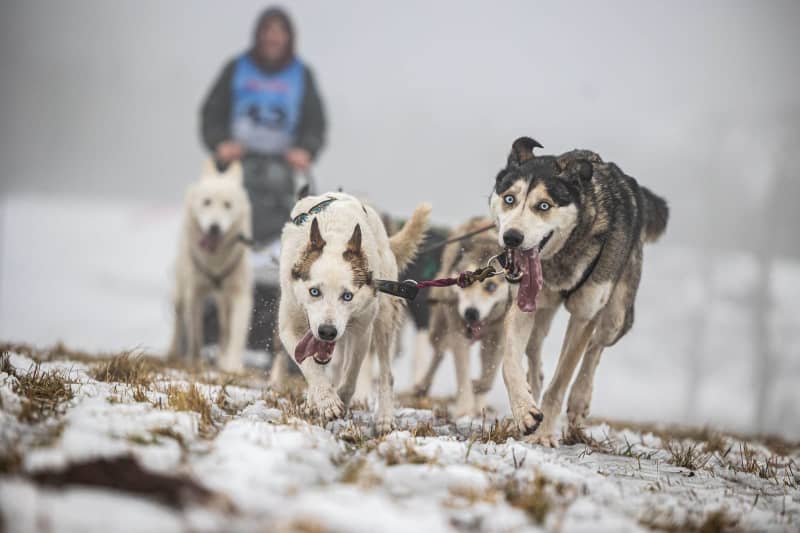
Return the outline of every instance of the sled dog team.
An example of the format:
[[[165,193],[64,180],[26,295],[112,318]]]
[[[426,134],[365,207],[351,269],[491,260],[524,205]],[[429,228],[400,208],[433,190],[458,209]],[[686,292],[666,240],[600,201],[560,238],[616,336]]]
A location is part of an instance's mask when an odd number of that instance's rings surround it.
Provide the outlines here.
[[[442,248],[437,277],[455,277],[504,257],[504,272],[469,286],[426,288],[429,317],[427,332],[434,355],[415,386],[416,393],[425,395],[446,352],[455,358],[457,391],[455,415],[478,415],[500,368],[514,421],[528,441],[554,447],[558,442],[556,423],[566,400],[568,424],[580,427],[589,413],[594,376],[603,350],[617,342],[633,325],[635,299],[641,275],[643,245],[663,235],[669,215],[666,202],[594,152],[578,149],[558,155],[534,154],[541,145],[527,136],[514,141],[504,166],[490,184],[489,217],[473,218],[450,232],[454,238],[494,224],[493,228]],[[406,316],[404,299],[377,291],[375,280],[402,280],[405,268],[413,263],[427,230],[430,206],[421,203],[400,230],[390,236],[380,214],[354,196],[339,192],[299,198],[281,236],[279,339],[308,382],[307,405],[326,420],[343,416],[354,395],[364,361],[374,354],[378,362],[376,432],[392,430],[394,409],[391,365],[398,335]],[[198,358],[202,342],[203,304],[211,296],[217,304],[220,327],[220,367],[231,372],[241,368],[252,302],[252,277],[248,245],[251,215],[238,163],[221,172],[210,162],[187,193],[177,266],[175,329],[170,354]],[[562,304],[570,316],[554,375],[544,389],[541,361],[542,344],[555,314]],[[472,382],[468,353],[474,342],[480,345],[481,376]],[[337,380],[334,384],[325,369],[335,359]]]

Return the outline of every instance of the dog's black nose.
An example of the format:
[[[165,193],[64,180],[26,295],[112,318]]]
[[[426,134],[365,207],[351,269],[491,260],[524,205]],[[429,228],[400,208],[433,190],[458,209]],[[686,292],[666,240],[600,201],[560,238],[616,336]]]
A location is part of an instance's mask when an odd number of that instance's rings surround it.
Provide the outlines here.
[[[521,245],[524,239],[523,234],[519,231],[515,229],[510,229],[503,233],[503,241],[506,246],[510,248],[516,248]]]
[[[219,225],[215,223],[210,226],[208,231],[210,235],[218,235],[221,233],[221,229]]]
[[[336,327],[332,325],[320,325],[318,329],[318,334],[321,340],[328,341],[333,341],[337,336],[338,331]]]
[[[479,320],[480,316],[479,310],[473,307],[465,309],[464,315],[465,319],[469,322],[476,322]]]

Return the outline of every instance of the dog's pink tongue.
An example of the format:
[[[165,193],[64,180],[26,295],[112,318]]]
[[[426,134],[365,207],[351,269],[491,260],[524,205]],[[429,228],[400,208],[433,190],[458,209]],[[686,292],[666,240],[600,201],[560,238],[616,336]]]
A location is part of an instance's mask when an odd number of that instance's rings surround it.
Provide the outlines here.
[[[484,331],[484,326],[483,322],[467,322],[466,328],[468,336],[471,341],[478,341],[482,338]]]
[[[204,233],[199,242],[200,246],[210,253],[214,253],[216,250],[221,240],[221,236],[217,235],[213,235],[209,233]]]
[[[532,312],[536,310],[537,297],[543,285],[543,280],[541,264],[539,256],[539,250],[535,247],[530,250],[517,252],[518,262],[518,266],[522,273],[522,277],[518,293],[517,302],[518,308],[524,312]]]
[[[294,356],[298,364],[302,363],[307,357],[315,356],[316,362],[324,363],[330,360],[335,346],[335,342],[327,342],[316,339],[309,330],[296,346]]]

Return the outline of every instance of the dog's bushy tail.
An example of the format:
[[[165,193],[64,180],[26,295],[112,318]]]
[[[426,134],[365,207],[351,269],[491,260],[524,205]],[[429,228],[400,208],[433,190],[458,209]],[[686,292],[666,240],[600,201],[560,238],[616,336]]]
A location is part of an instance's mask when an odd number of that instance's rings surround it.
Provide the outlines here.
[[[401,272],[415,259],[420,244],[423,240],[428,229],[431,207],[428,203],[423,203],[417,207],[409,219],[398,232],[391,236],[389,240],[391,249],[396,259],[398,271]]]
[[[643,231],[646,242],[652,242],[658,239],[665,231],[669,216],[669,209],[666,200],[658,196],[645,187],[641,187],[642,195],[644,201],[642,206],[643,212]]]

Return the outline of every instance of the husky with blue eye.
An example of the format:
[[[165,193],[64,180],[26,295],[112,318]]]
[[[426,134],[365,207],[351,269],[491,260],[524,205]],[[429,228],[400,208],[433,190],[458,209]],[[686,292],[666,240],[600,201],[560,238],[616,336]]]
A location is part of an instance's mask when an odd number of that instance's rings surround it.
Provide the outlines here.
[[[457,391],[454,413],[456,417],[479,415],[485,405],[485,398],[492,386],[496,371],[488,365],[496,362],[498,351],[502,348],[503,320],[510,303],[510,290],[504,276],[496,276],[462,289],[457,287],[432,288],[427,298],[430,311],[429,340],[433,348],[433,356],[426,372],[415,385],[415,393],[421,396],[426,395],[431,385],[435,374],[446,352],[452,352],[456,371]],[[442,265],[435,278],[456,277],[462,272],[477,270],[487,265],[494,257],[503,252],[503,248],[497,244],[498,236],[495,228],[466,239],[451,243],[444,247],[441,259]],[[486,218],[476,217],[454,229],[446,238],[453,238],[471,233],[491,225],[491,221]],[[480,346],[481,371],[480,378],[473,383],[470,379],[470,348],[474,343]]]
[[[521,137],[514,142],[505,167],[498,173],[490,199],[491,214],[498,229],[498,244],[509,250],[513,297],[515,301],[505,318],[505,346],[503,350],[503,376],[508,392],[513,416],[520,430],[533,442],[553,447],[557,446],[556,423],[566,391],[579,362],[583,361],[571,389],[567,405],[568,422],[580,428],[589,411],[594,375],[604,348],[611,346],[631,329],[634,317],[634,303],[641,275],[643,244],[659,238],[665,230],[668,217],[667,203],[625,174],[613,163],[606,163],[596,153],[586,150],[574,150],[558,156],[534,156],[533,149],[542,146],[530,137]],[[548,331],[555,312],[562,303],[570,314],[567,331],[554,376],[543,396],[541,408],[537,402],[542,387],[541,366],[541,344]],[[520,359],[524,351],[529,355],[529,373],[524,372]]]
[[[396,280],[399,272],[414,258],[419,244],[424,238],[430,210],[427,204],[419,206],[401,230],[390,238],[378,213],[351,195],[340,193],[305,197],[296,204],[282,232],[280,268],[281,292],[279,312],[279,336],[288,353],[298,365],[308,383],[307,401],[311,409],[326,419],[339,418],[352,398],[363,360],[368,353],[376,352],[379,362],[379,377],[376,431],[383,434],[393,428],[393,410],[391,362],[396,338],[404,316],[402,299],[375,291],[373,280]],[[333,357],[342,358],[341,381],[334,387],[324,369]]]

